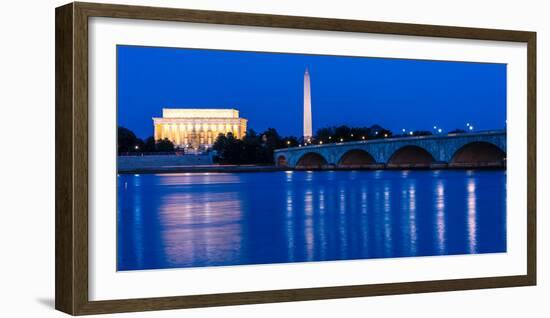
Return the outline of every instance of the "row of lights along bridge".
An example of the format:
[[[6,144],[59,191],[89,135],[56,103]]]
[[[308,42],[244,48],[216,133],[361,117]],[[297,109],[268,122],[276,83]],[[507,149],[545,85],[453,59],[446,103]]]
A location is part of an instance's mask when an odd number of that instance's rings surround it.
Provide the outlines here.
[[[305,144],[298,144],[299,147],[316,144],[320,145],[324,144],[323,140],[315,141],[310,138],[303,143]],[[407,131],[404,127],[402,130],[402,134],[394,137],[415,136],[415,132],[411,130]],[[343,138],[336,139],[329,135],[328,139],[328,143],[339,143],[348,141]],[[434,125],[433,128],[434,134],[443,134],[443,128]],[[474,130],[474,126],[469,123],[466,123],[467,130],[463,132],[468,132],[468,131],[472,132]],[[391,137],[387,133],[384,133],[383,138]],[[366,140],[369,139],[365,136],[361,136],[361,140]],[[350,134],[350,139],[354,139],[354,134]],[[290,141],[287,141],[287,146],[290,147],[291,143]],[[378,135],[378,130],[374,135]],[[356,140],[351,140],[354,141]]]

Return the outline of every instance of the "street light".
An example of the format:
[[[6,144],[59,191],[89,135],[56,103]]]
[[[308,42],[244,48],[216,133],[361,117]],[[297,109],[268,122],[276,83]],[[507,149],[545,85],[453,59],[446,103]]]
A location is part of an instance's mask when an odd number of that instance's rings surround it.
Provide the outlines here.
[[[136,144],[134,148],[136,149],[134,150],[136,150],[140,149],[139,148],[138,144],[137,146]]]
[[[320,141],[319,144],[322,145],[323,143],[323,141]]]
[[[410,131],[409,134],[412,135],[413,135],[413,131]]]
[[[365,140],[365,136],[362,136],[362,139]]]
[[[473,126],[469,126],[469,130],[473,130],[475,128]]]
[[[440,127],[438,130],[438,133],[442,133],[442,129]]]
[[[340,142],[343,142],[343,138],[340,138]]]

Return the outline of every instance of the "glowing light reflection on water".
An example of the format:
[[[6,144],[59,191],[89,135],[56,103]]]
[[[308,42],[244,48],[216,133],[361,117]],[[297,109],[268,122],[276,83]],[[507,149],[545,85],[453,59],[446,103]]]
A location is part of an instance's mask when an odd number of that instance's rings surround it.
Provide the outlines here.
[[[119,175],[118,179],[118,270],[128,270],[295,262],[354,259],[506,252],[505,184],[506,171],[471,171],[447,170],[443,171],[371,171],[309,172],[213,173]]]

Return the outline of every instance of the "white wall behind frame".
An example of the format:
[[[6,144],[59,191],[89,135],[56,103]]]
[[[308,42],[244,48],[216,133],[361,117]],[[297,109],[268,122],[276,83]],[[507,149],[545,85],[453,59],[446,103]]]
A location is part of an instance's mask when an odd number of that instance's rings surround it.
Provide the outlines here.
[[[319,317],[332,317],[344,314],[350,317],[380,316],[389,317],[481,317],[549,317],[550,275],[547,271],[550,237],[543,229],[549,224],[545,211],[550,210],[550,198],[548,194],[548,169],[544,163],[550,160],[549,146],[550,130],[544,123],[549,120],[548,95],[544,88],[550,85],[550,69],[545,57],[550,55],[550,25],[545,1],[401,1],[362,1],[344,0],[336,1],[272,0],[261,1],[247,0],[220,1],[208,0],[190,0],[172,1],[152,0],[123,1],[103,0],[107,2],[222,10],[303,15],[496,28],[533,30],[538,31],[538,158],[539,166],[538,239],[539,285],[535,287],[411,295],[247,306],[111,315],[115,317],[195,317],[270,317],[312,315]],[[34,129],[19,130],[19,139],[36,140],[31,155],[15,155],[29,152],[27,145],[15,138],[7,140],[6,149],[12,149],[0,157],[2,172],[2,210],[8,221],[0,223],[0,244],[2,255],[0,295],[4,301],[0,310],[0,315],[7,317],[67,317],[53,310],[54,198],[54,151],[53,147],[54,133],[54,81],[54,8],[66,1],[12,1],[4,4],[0,21],[3,43],[0,52],[0,82],[2,89],[0,99],[5,118],[20,118],[25,115],[26,125]],[[0,130],[4,136],[20,127],[21,121],[4,120]]]

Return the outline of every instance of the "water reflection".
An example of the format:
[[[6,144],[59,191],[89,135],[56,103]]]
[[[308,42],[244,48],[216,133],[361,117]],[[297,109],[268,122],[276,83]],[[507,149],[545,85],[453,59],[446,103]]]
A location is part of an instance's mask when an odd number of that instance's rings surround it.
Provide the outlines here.
[[[444,185],[442,180],[437,180],[436,184],[435,193],[435,199],[436,221],[437,245],[438,250],[439,254],[446,254],[445,241],[445,192]]]
[[[293,182],[292,181],[293,173],[293,171],[286,171],[285,173],[286,177],[286,181],[289,183]]]
[[[409,229],[410,233],[409,237],[410,241],[410,255],[416,255],[417,232],[416,225],[416,188],[414,183],[410,183],[408,191],[409,211]]]
[[[401,182],[401,196],[400,200],[401,216],[400,221],[402,225],[401,230],[402,240],[401,238],[403,252],[413,256],[417,254],[417,218],[416,187],[415,179],[411,179]],[[402,178],[407,178],[409,174],[409,171],[404,171],[400,174]]]
[[[293,197],[292,193],[293,193],[291,189],[286,189],[286,230],[287,242],[288,257],[289,261],[294,261],[294,245],[295,247],[294,238],[293,213]]]
[[[143,229],[142,202],[142,196],[140,184],[140,180],[139,175],[135,175],[136,178],[133,178],[133,187],[135,190],[133,197],[134,206],[133,225],[134,223],[133,230],[135,239],[134,242],[134,248],[136,259],[138,266],[142,266],[144,260],[143,249]],[[127,183],[125,184],[126,188],[127,188]]]
[[[365,255],[369,254],[369,248],[368,244],[369,238],[368,239],[369,232],[368,225],[369,227],[368,216],[368,189],[366,185],[361,186],[361,206],[360,221],[361,227],[360,225],[361,243],[361,249]]]
[[[340,244],[339,248],[340,252],[340,259],[347,259],[347,221],[346,210],[347,212],[346,205],[346,192],[344,187],[340,187],[339,192],[339,202],[340,202],[339,206],[338,223],[338,228],[340,236]]]
[[[373,171],[307,172],[172,174],[146,175],[119,175],[118,180],[118,270],[272,263],[456,254],[502,252],[506,251],[505,185],[505,173],[501,171],[444,171]]]
[[[326,259],[327,239],[325,228],[325,218],[326,220],[325,212],[326,214],[325,207],[325,191],[322,187],[319,191],[319,200],[318,204],[319,208],[319,223],[318,227],[320,246],[320,259]]]
[[[188,193],[173,193],[162,198],[159,213],[159,224],[165,229],[162,233],[163,247],[166,260],[170,265],[187,264],[191,266],[200,266],[206,263],[222,263],[227,260],[238,260],[242,234],[241,223],[241,202],[238,197],[237,193],[228,193],[214,197],[205,194],[199,195]]]
[[[391,210],[390,191],[389,185],[386,181],[384,185],[383,200],[383,207],[384,215],[383,222],[384,236],[385,256],[389,258],[392,254],[392,222],[391,218],[392,218]]]
[[[313,199],[312,190],[308,189],[305,194],[304,199],[305,209],[304,207],[305,217],[305,223],[304,225],[305,229],[306,251],[307,257],[305,258],[309,261],[313,260],[314,241],[313,226]]]
[[[468,228],[469,250],[470,253],[476,253],[477,249],[477,235],[476,237],[477,229],[477,218],[476,187],[475,178],[469,178],[467,182],[467,190],[468,194],[467,201],[467,220]]]

